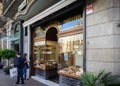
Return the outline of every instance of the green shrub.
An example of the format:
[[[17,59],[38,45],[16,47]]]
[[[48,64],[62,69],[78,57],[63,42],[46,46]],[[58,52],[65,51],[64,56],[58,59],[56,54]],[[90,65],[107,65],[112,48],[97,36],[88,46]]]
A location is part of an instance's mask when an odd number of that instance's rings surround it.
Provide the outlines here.
[[[16,56],[16,52],[14,50],[10,49],[5,49],[1,51],[1,56],[3,59],[7,59],[8,61],[8,68],[9,66],[9,60],[10,58],[14,58]]]
[[[87,72],[82,75],[80,80],[82,81],[84,86],[120,86],[120,84],[119,80],[120,76],[116,75],[112,75],[109,71],[109,73],[105,73],[104,71],[100,71],[97,75],[92,74],[94,73]]]
[[[8,59],[12,58],[16,56],[16,52],[14,50],[10,49],[6,49],[2,50],[2,56],[4,59]]]
[[[3,71],[7,74],[9,74],[9,72],[10,68],[8,67],[4,68],[3,67]]]

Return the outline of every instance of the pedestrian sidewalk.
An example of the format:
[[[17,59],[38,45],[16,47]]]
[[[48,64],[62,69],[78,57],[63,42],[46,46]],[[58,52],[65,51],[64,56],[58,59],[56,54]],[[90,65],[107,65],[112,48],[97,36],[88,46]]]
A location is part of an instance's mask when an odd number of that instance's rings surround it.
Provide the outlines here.
[[[59,84],[51,81],[50,80],[46,80],[42,78],[41,79],[39,75],[36,76],[32,76],[32,79],[36,80],[45,84],[49,86],[59,86]]]
[[[15,78],[10,78],[10,76],[5,74],[3,70],[1,68],[0,70],[0,86],[14,86],[16,85],[14,85],[17,79],[16,80],[16,76]],[[25,84],[21,84],[15,86],[47,86],[49,86],[42,83],[31,78],[29,80],[25,80]]]

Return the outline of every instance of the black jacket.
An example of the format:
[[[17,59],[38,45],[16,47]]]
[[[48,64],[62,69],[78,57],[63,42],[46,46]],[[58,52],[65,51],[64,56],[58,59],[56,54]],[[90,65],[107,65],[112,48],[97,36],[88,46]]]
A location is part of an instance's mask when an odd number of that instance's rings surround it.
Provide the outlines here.
[[[16,64],[17,68],[23,68],[24,64],[24,59],[22,57],[18,57],[17,60],[17,66]]]

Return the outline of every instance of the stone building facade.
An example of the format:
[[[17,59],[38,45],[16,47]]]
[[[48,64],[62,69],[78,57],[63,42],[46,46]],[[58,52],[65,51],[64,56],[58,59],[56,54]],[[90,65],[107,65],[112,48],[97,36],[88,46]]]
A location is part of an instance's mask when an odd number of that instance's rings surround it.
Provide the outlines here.
[[[96,73],[100,70],[101,70],[105,69],[107,73],[108,72],[112,72],[114,74],[119,74],[120,72],[120,0],[95,0],[93,3],[93,13],[89,14],[86,19],[87,19],[87,23],[86,27],[87,33],[87,44],[86,42],[87,50],[87,57],[86,55],[87,61],[87,71],[90,71]]]
[[[120,70],[120,0],[88,0],[90,1],[94,1],[92,2],[93,8],[93,12],[90,14],[86,15],[86,22],[87,20],[86,29],[87,33],[86,34],[86,65],[87,71],[93,72],[94,73],[98,73],[100,69],[101,70],[105,69],[106,72],[111,72],[114,74],[119,74]],[[26,7],[25,13],[21,13],[21,17],[18,18],[23,18],[24,21],[25,19],[25,23],[23,25],[25,29],[27,26],[28,36],[24,37],[25,42],[27,38],[27,43],[24,45],[27,45],[25,49],[25,46],[23,51],[28,53],[28,57],[30,57],[30,42],[31,42],[30,37],[30,23],[33,22],[28,20],[32,19],[31,12],[30,14],[29,9],[31,6],[32,8],[33,4],[38,7],[37,3],[35,3],[35,0],[27,0],[32,2],[28,7],[26,4],[27,9]],[[15,4],[16,3],[18,3],[17,1],[22,1],[20,2],[21,4],[23,0],[16,0]],[[45,17],[45,15],[43,15],[42,14],[41,19]],[[61,1],[57,0],[55,4],[56,4]],[[68,0],[68,2],[67,3],[71,1],[71,4],[73,0]],[[13,16],[12,13],[9,17]],[[44,1],[46,0],[43,1],[48,2],[48,0]],[[36,14],[34,16],[38,14],[37,11]],[[41,12],[45,10],[45,9],[41,11]],[[55,0],[53,0],[54,3]],[[16,5],[17,7],[19,6],[17,5]],[[15,14],[17,12],[16,10]],[[29,13],[27,14],[28,11]],[[30,16],[27,15],[29,14]],[[64,1],[66,0],[62,0]],[[49,2],[51,2],[50,0]],[[53,5],[52,3],[51,5]],[[14,4],[13,6],[15,6]],[[61,6],[63,6],[62,4]],[[34,13],[33,11],[32,13]],[[36,20],[35,21],[36,23]]]

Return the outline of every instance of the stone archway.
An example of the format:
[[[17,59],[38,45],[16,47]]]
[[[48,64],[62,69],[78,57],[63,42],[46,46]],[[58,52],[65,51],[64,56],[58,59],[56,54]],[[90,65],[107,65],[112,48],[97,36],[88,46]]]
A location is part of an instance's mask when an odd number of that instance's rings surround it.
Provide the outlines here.
[[[46,34],[46,46],[49,48],[51,48],[51,52],[55,55],[53,55],[55,61],[57,62],[58,60],[58,39],[57,35],[58,33],[58,29],[55,27],[51,27],[47,29]]]
[[[46,41],[53,41],[58,42],[57,32],[58,34],[57,28],[53,27],[52,27],[48,28],[48,30],[46,32]]]

